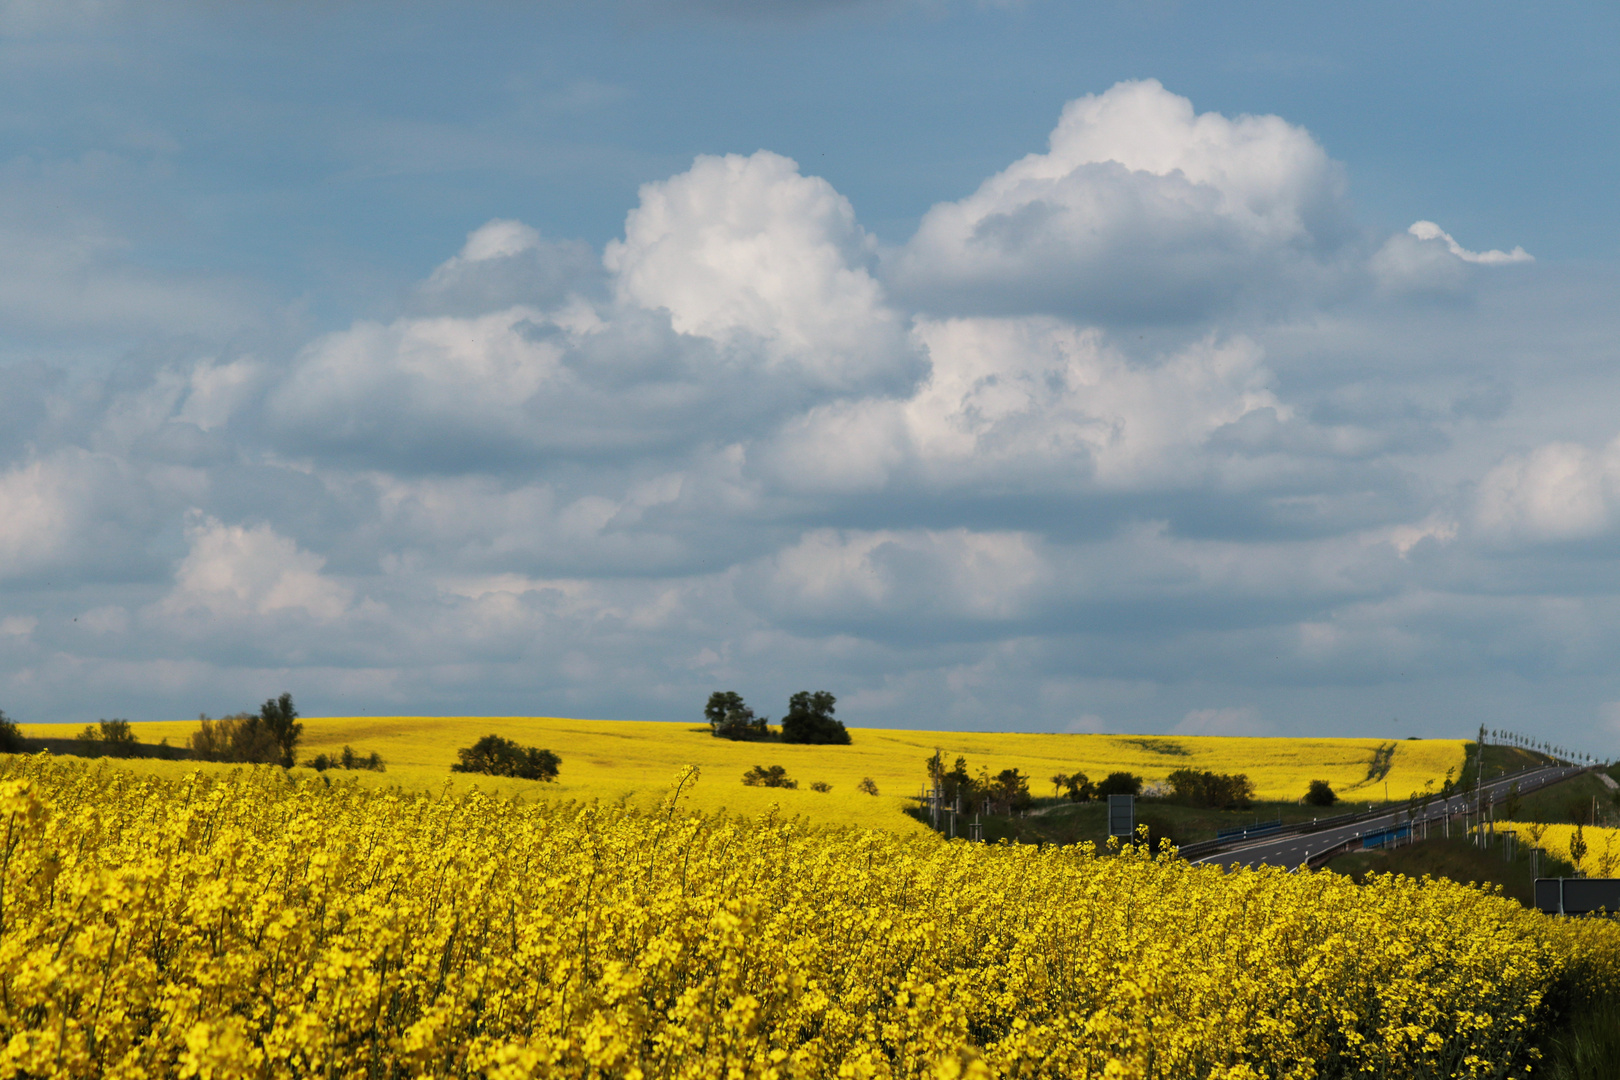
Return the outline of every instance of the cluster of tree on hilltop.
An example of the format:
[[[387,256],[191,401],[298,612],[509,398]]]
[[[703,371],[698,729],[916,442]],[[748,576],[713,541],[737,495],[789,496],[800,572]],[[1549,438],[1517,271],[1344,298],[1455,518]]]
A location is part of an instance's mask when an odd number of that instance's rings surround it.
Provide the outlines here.
[[[156,745],[140,742],[130,721],[121,718],[105,719],[87,725],[71,738],[41,737],[28,739],[0,710],[0,752],[51,752],[96,757],[188,759],[221,763],[278,765],[288,768],[298,764],[317,769],[365,769],[381,771],[386,767],[380,754],[358,752],[346,745],[340,752],[318,754],[311,760],[298,761],[298,751],[304,730],[290,692],[266,700],[256,712],[243,711],[212,720],[206,713],[198,716],[198,726],[181,747],[171,747],[167,739]]]
[[[847,745],[851,741],[847,728],[835,717],[836,697],[828,691],[802,691],[792,695],[778,732],[771,731],[769,718],[756,715],[736,691],[717,691],[710,695],[703,713],[715,737],[739,741],[760,741],[775,738],[784,743],[834,745]]]

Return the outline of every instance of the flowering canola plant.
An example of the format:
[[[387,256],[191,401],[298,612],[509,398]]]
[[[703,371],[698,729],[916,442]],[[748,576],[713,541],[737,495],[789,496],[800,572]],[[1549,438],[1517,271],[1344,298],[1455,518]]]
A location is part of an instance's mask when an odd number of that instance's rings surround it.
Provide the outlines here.
[[[1620,930],[1605,922],[1548,920],[1499,897],[1453,884],[1382,876],[1366,887],[1334,874],[1210,869],[1138,850],[981,845],[876,830],[818,829],[778,818],[688,814],[673,795],[658,809],[381,791],[260,768],[168,778],[34,757],[0,757],[0,1076],[165,1077],[417,1076],[690,1078],[931,1077],[1195,1078],[1523,1076],[1550,993],[1620,989]]]

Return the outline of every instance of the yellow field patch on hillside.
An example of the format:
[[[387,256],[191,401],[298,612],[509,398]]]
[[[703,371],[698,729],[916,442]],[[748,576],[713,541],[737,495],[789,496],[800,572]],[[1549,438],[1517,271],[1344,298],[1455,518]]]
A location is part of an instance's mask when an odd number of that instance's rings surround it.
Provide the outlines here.
[[[1596,877],[1610,877],[1620,873],[1620,829],[1587,826],[1582,828],[1582,838],[1588,847],[1579,867],[1586,875]],[[1525,844],[1534,842],[1533,829],[1541,828],[1540,848],[1552,855],[1567,862],[1572,862],[1570,846],[1575,834],[1575,826],[1571,824],[1536,825],[1518,822],[1496,822],[1496,830],[1516,832]]]
[[[1431,780],[1438,787],[1449,767],[1461,771],[1464,742],[1457,740],[1314,739],[945,732],[854,728],[850,746],[803,746],[775,743],[741,743],[715,739],[702,724],[525,717],[305,717],[301,759],[349,745],[362,754],[378,751],[387,762],[387,773],[331,773],[370,786],[399,785],[413,790],[437,788],[449,780],[457,749],[491,733],[552,750],[563,759],[558,783],[548,784],[454,774],[454,789],[572,799],[654,805],[669,788],[679,767],[696,764],[702,775],[691,793],[693,809],[760,815],[774,805],[784,817],[803,816],[811,821],[909,830],[920,827],[902,812],[924,785],[926,759],[939,747],[950,761],[964,756],[972,773],[1018,768],[1031,777],[1035,795],[1052,795],[1051,775],[1081,771],[1097,781],[1111,771],[1126,770],[1156,781],[1179,767],[1248,774],[1262,800],[1299,799],[1313,779],[1326,779],[1347,802],[1383,800],[1387,778],[1389,797],[1401,800]],[[139,740],[184,745],[197,725],[192,721],[133,724]],[[752,788],[741,784],[742,774],[753,765],[782,765],[799,789]],[[24,725],[26,735],[71,735],[63,725]],[[152,762],[142,770],[167,775],[188,765]],[[856,784],[870,776],[881,792],[876,798],[856,791]],[[1369,782],[1381,752],[1388,772]],[[809,790],[815,780],[833,785],[829,794]]]

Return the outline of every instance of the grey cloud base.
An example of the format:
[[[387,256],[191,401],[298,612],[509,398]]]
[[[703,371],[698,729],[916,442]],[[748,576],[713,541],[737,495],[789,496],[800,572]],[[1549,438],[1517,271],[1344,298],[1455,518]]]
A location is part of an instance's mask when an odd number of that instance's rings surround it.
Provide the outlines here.
[[[1522,250],[1475,252],[1428,221],[1389,238],[1356,227],[1341,165],[1284,118],[1205,115],[1155,82],[1127,83],[1068,105],[1048,146],[928,214],[908,244],[882,251],[834,187],[776,154],[699,158],[687,172],[644,186],[622,237],[600,254],[505,219],[481,227],[387,318],[362,320],[279,353],[226,351],[128,366],[112,377],[19,364],[1,370],[0,705],[24,721],[225,711],[289,688],[308,712],[542,713],[689,719],[713,687],[739,687],[753,701],[827,685],[856,725],[1231,733],[1455,734],[1482,720],[1596,745],[1620,716],[1614,629],[1620,451],[1610,389],[1617,281],[1609,271],[1538,266]]]

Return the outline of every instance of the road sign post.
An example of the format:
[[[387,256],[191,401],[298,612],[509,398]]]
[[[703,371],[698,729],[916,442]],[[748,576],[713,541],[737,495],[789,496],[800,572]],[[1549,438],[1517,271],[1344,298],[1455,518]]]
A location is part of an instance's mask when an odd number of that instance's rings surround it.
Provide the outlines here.
[[[1135,831],[1134,808],[1134,795],[1108,795],[1108,820],[1109,836],[1128,839],[1134,836]]]

